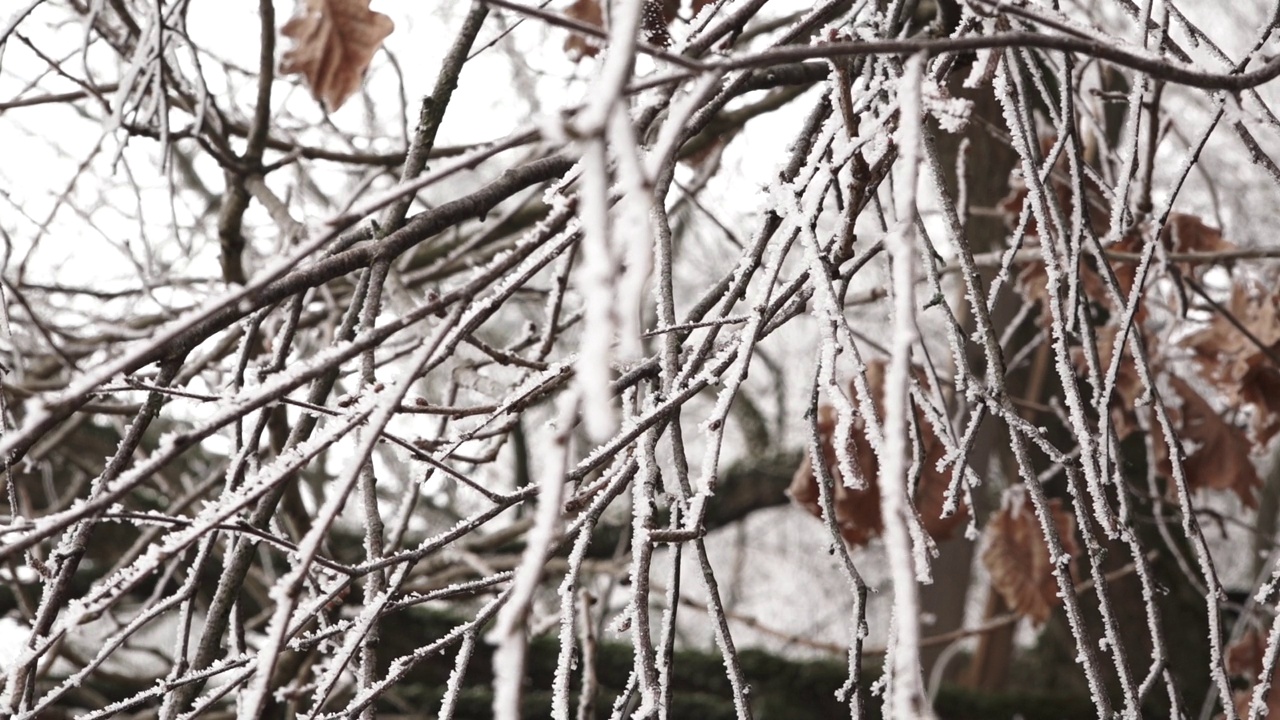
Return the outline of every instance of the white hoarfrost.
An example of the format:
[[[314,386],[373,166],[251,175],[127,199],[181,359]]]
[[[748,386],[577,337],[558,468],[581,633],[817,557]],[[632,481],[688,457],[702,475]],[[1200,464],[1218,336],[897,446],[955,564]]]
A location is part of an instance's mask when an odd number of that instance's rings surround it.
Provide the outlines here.
[[[886,716],[896,718],[932,718],[932,711],[924,692],[919,653],[920,634],[917,578],[928,562],[924,548],[911,538],[912,506],[908,491],[909,478],[910,424],[909,388],[912,350],[919,337],[916,327],[915,275],[918,256],[915,231],[915,190],[921,153],[922,112],[921,91],[926,56],[917,53],[906,62],[899,89],[900,125],[896,136],[902,173],[895,206],[897,225],[885,239],[892,265],[893,323],[890,360],[884,383],[885,422],[880,484],[885,547],[893,586],[893,614],[891,624],[891,651],[885,664],[889,687],[886,696]]]
[[[540,476],[535,521],[513,583],[511,597],[499,612],[496,624],[487,639],[496,645],[493,657],[494,687],[494,716],[496,720],[515,720],[519,718],[520,687],[524,677],[524,664],[528,615],[548,557],[554,548],[562,526],[561,507],[569,453],[571,433],[578,410],[578,395],[570,391],[556,400],[557,412],[552,431],[556,441],[550,453],[550,463]]]

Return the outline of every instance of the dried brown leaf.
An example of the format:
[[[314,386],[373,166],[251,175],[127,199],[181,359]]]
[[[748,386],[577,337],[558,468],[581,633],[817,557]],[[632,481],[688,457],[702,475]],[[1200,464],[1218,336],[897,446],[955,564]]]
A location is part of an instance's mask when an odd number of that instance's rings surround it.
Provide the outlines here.
[[[360,86],[368,66],[385,39],[394,29],[394,24],[388,16],[369,9],[370,0],[308,0],[281,30],[281,34],[294,40],[296,44],[284,54],[280,69],[283,74],[303,74],[314,96],[331,112],[336,111]]]
[[[1015,613],[1041,624],[1047,620],[1053,608],[1061,603],[1048,549],[1038,521],[1022,486],[1014,486],[1005,492],[1000,510],[992,516],[985,531],[987,546],[982,555],[982,560],[990,575],[992,586]],[[1064,550],[1073,559],[1079,552],[1075,539],[1075,519],[1071,512],[1063,508],[1057,499],[1050,499],[1050,512]]]
[[[1266,635],[1251,627],[1244,635],[1227,649],[1225,656],[1227,672],[1234,676],[1246,678],[1249,682],[1249,687],[1235,690],[1233,694],[1234,704],[1238,716],[1242,718],[1249,716],[1248,710],[1257,681],[1263,670],[1263,662],[1267,639]],[[1273,672],[1268,700],[1268,717],[1280,713],[1280,691],[1276,690],[1277,681],[1280,681],[1280,668],[1276,668],[1278,672]]]
[[[1119,438],[1123,440],[1139,428],[1135,412],[1135,405],[1145,388],[1126,345],[1118,369],[1113,393],[1109,400],[1111,422]],[[1115,325],[1108,324],[1095,328],[1100,367],[1100,372],[1105,376],[1111,364],[1117,330]],[[1071,357],[1078,373],[1083,376],[1088,372],[1088,365],[1082,347],[1071,347]],[[1144,341],[1149,353],[1154,357],[1157,340],[1149,334],[1145,334]]]
[[[1235,245],[1224,239],[1220,230],[1206,224],[1195,216],[1182,213],[1172,213],[1160,231],[1159,239],[1167,250],[1174,252],[1212,253],[1235,249]],[[1081,285],[1085,296],[1113,313],[1120,310],[1109,293],[1104,278],[1105,270],[1097,266],[1098,260],[1093,254],[1084,253],[1079,256]],[[1041,303],[1040,325],[1047,328],[1051,320],[1047,304],[1047,280],[1042,263],[1034,262],[1026,264],[1018,274],[1017,287],[1027,301]],[[1088,181],[1085,186],[1088,219],[1095,233],[1103,235],[1108,231],[1110,211],[1109,205],[1095,183]],[[1012,229],[1018,222],[1029,190],[1019,174],[1010,178],[1010,191],[996,206]],[[1062,160],[1049,181],[1060,205],[1069,215],[1073,213],[1077,195],[1071,187]],[[1140,254],[1152,230],[1148,223],[1133,230],[1105,249],[1110,253]],[[1136,277],[1137,264],[1130,259],[1109,262],[1120,295],[1127,301]],[[1036,248],[1041,242],[1038,224],[1032,216],[1025,230],[1028,248]],[[1197,272],[1208,266],[1182,263],[1177,267],[1185,274]],[[1145,317],[1145,305],[1139,305],[1138,321]]]
[[[969,521],[968,506],[962,502],[957,505],[958,509],[947,517],[942,514],[947,503],[950,480],[949,473],[936,471],[937,465],[944,455],[942,444],[933,436],[932,431],[922,424],[921,430],[926,446],[924,466],[915,495],[916,510],[921,519],[922,527],[936,542],[951,538],[957,530]]]
[[[1025,263],[1017,274],[1016,287],[1026,301],[1040,304],[1039,325],[1046,328],[1051,325],[1052,319],[1051,311],[1047,304],[1048,296],[1047,287],[1048,281],[1044,263],[1037,261]],[[1081,286],[1085,297],[1115,315],[1121,308],[1114,301],[1093,254],[1081,254],[1079,272]],[[1127,301],[1136,277],[1136,265],[1131,262],[1117,262],[1111,264],[1111,271],[1114,275],[1118,292]],[[1143,242],[1138,233],[1131,233],[1107,248],[1113,252],[1136,253],[1141,251]],[[1140,305],[1135,318],[1140,322],[1146,315],[1145,305]],[[1036,249],[1039,245],[1038,241],[1027,241],[1028,249]]]
[[[880,490],[878,484],[878,460],[865,435],[865,425],[860,418],[855,419],[851,437],[847,438],[849,453],[866,482],[865,489],[846,488],[835,449],[836,411],[825,405],[820,408],[817,426],[825,463],[834,480],[833,502],[837,524],[845,541],[853,546],[865,545],[883,532],[883,520],[880,513]],[[967,506],[961,505],[958,511],[945,518],[941,516],[950,482],[949,474],[936,470],[945,453],[944,446],[918,411],[917,420],[920,431],[923,459],[915,500],[923,528],[936,540],[946,539],[969,518]],[[811,460],[807,454],[795,474],[788,492],[793,500],[816,517],[822,517],[818,486]],[[868,363],[868,380],[873,392],[875,405],[880,408],[884,369],[883,362]]]
[[[1263,667],[1263,658],[1266,645],[1266,635],[1259,633],[1256,628],[1251,628],[1234,643],[1227,648],[1225,655],[1225,669],[1231,675],[1255,679],[1261,674]]]
[[[1250,357],[1246,363],[1247,368],[1240,379],[1240,399],[1254,406],[1253,421],[1251,427],[1254,438],[1259,448],[1265,447],[1280,431],[1280,370],[1270,358],[1260,353]],[[1280,354],[1280,342],[1272,346],[1273,351]]]
[[[1206,253],[1221,252],[1236,249],[1236,245],[1224,239],[1220,229],[1209,226],[1195,216],[1183,213],[1171,213],[1161,232],[1160,239],[1169,251],[1179,253]]]
[[[1253,447],[1243,429],[1227,421],[1205,398],[1183,379],[1170,374],[1167,380],[1182,403],[1177,412],[1178,435],[1188,453],[1183,465],[1189,489],[1193,491],[1205,489],[1234,491],[1247,508],[1257,508],[1256,490],[1262,485],[1250,456]]]
[[[1234,705],[1238,717],[1245,718],[1249,717],[1249,709],[1251,704],[1254,687],[1240,689],[1233,690]],[[1280,681],[1280,672],[1273,678],[1264,717],[1274,717],[1280,713],[1280,691],[1276,687],[1277,682]],[[1222,714],[1217,717],[1224,717]]]
[[[598,0],[575,0],[574,4],[567,9],[565,14],[569,17],[584,23],[603,29],[603,17],[601,7]],[[586,57],[594,57],[599,53],[600,49],[599,41],[576,32],[572,32],[562,45],[565,52],[571,59],[577,60]]]
[[[644,0],[641,19],[645,42],[662,47],[668,47],[673,43],[668,26],[676,19],[679,9],[679,0]],[[569,17],[584,23],[603,29],[604,24],[601,6],[598,0],[576,0],[564,13]],[[600,50],[600,41],[575,32],[566,39],[563,47],[567,55],[574,60],[596,56]]]
[[[1029,188],[1020,170],[1014,170],[1009,179],[1010,192],[996,204],[996,208],[1003,216],[1010,229],[1014,229],[1020,218],[1026,199],[1029,195]],[[1064,152],[1059,157],[1048,183],[1060,206],[1069,218],[1074,211],[1076,194],[1071,183],[1067,157]],[[1110,220],[1110,210],[1104,194],[1092,179],[1085,179],[1086,210],[1090,224],[1096,234],[1105,236]],[[1025,235],[1031,237],[1040,237],[1038,222],[1034,213],[1028,219]],[[1056,142],[1056,136],[1048,135],[1041,138],[1041,152],[1047,154]]]
[[[1220,229],[1207,225],[1198,217],[1183,213],[1171,213],[1160,233],[1160,240],[1167,251],[1174,253],[1195,253],[1208,254],[1236,250],[1237,246],[1224,238]],[[1199,277],[1207,269],[1214,266],[1209,263],[1200,263],[1180,262],[1175,265],[1183,276]]]
[[[1280,355],[1280,295],[1257,284],[1238,281],[1232,285],[1232,295],[1227,308],[1233,318],[1251,333],[1258,343],[1248,337],[1226,317],[1217,313],[1204,328],[1186,337],[1181,344],[1192,351],[1205,376],[1233,405],[1245,403],[1253,406],[1252,433],[1260,448],[1280,432],[1280,370],[1270,356]]]
[[[883,532],[883,522],[880,511],[880,493],[875,472],[875,459],[863,437],[860,443],[850,443],[853,456],[867,483],[865,490],[846,487],[839,469],[834,444],[836,413],[832,407],[823,405],[819,410],[817,429],[826,467],[833,477],[833,504],[837,525],[844,540],[852,546],[864,546]],[[818,485],[810,456],[806,454],[792,481],[788,491],[792,499],[819,519],[823,516]]]

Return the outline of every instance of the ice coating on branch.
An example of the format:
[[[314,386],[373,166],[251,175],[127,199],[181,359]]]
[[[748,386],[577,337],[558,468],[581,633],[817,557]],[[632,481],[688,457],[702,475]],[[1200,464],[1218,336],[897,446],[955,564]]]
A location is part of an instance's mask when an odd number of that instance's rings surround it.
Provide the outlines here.
[[[559,649],[552,687],[552,717],[558,720],[568,720],[570,687],[570,676],[575,655],[575,637],[574,628],[577,610],[577,582],[581,575],[581,564],[592,537],[591,532],[579,532],[569,556],[569,569],[557,590],[560,597],[559,632]]]
[[[390,597],[386,590],[366,598],[357,616],[344,633],[341,646],[337,649],[326,652],[324,656],[330,661],[317,672],[316,690],[313,694],[313,707],[321,707],[324,701],[340,680],[341,673],[345,670],[365,639],[373,629]],[[322,587],[319,595],[313,603],[313,610],[302,615],[310,615],[320,612],[325,601],[326,589]]]
[[[843,319],[843,312],[837,300],[818,239],[812,231],[812,224],[802,219],[810,217],[799,207],[793,189],[778,192],[778,203],[789,217],[799,218],[801,246],[814,291],[812,313],[817,321],[821,340],[819,349],[821,380],[827,385],[827,397],[836,410],[837,418],[833,445],[842,482],[847,488],[863,489],[867,484],[852,454],[849,440],[853,435],[856,411],[852,403],[836,381],[837,356],[841,351],[837,330]],[[834,124],[834,118],[828,124]]]
[[[731,404],[747,375],[764,319],[763,309],[768,303],[768,283],[756,283],[748,291],[746,300],[754,310],[745,326],[736,332],[736,343],[726,343],[719,351],[711,367],[724,367],[727,359],[732,358],[721,377],[723,385],[717,396],[715,405],[699,428],[708,436],[707,449],[704,453],[699,476],[694,488],[696,495],[703,496],[713,492],[717,477],[721,440]],[[767,278],[776,278],[784,255],[782,244],[774,242],[767,251],[763,272]],[[741,263],[735,271],[735,279],[749,267]],[[787,217],[784,209],[775,209],[776,213],[783,218]],[[770,195],[780,192],[777,188],[772,188]],[[712,373],[709,367],[704,373]]]
[[[923,84],[922,91],[923,109],[938,122],[940,128],[945,132],[955,134],[963,131],[967,125],[973,105],[972,101],[962,98],[952,97],[944,86],[931,78],[926,78]]]
[[[967,89],[977,89],[989,82],[1004,51],[1003,49],[978,49],[976,53],[976,59],[972,64],[970,70],[963,83],[963,87]],[[981,17],[978,21],[980,29],[976,31],[978,34],[989,35],[1000,32],[994,17]],[[958,27],[957,33],[961,31]]]
[[[141,579],[159,572],[163,564],[212,531],[215,526],[225,522],[254,499],[257,494],[279,480],[279,474],[298,467],[333,442],[334,435],[341,436],[353,425],[353,421],[335,433],[330,426],[292,453],[284,453],[274,462],[262,468],[239,489],[223,493],[217,500],[207,503],[196,516],[184,525],[163,524],[174,529],[149,546],[131,563],[95,585],[95,591],[77,601],[60,615],[52,633],[59,634],[77,626],[85,616],[101,611],[111,606],[121,594],[129,592]],[[367,412],[364,404],[358,403],[349,410],[360,418],[360,412]],[[128,480],[126,472],[117,482]],[[158,519],[164,516],[153,515]]]
[[[547,559],[559,534],[562,523],[562,502],[571,433],[578,403],[576,393],[570,392],[561,395],[556,401],[555,439],[548,465],[540,475],[534,524],[528,535],[528,541],[513,582],[511,597],[500,611],[494,628],[489,635],[489,640],[497,645],[493,656],[495,717],[504,718],[518,716],[518,700],[523,674],[528,614]]]
[[[1060,288],[1064,273],[1059,265],[1057,242],[1052,235],[1055,227],[1047,216],[1051,201],[1044,192],[1043,183],[1044,176],[1031,160],[1038,155],[1029,144],[1036,142],[1035,125],[1026,108],[1016,101],[1020,91],[1017,74],[1011,77],[1002,64],[995,76],[995,94],[1001,104],[1004,118],[1022,162],[1022,169],[1028,192],[1025,202],[1030,208],[1040,229],[1042,255],[1044,262],[1052,321],[1051,328],[1055,367],[1066,393],[1069,421],[1081,446],[1081,462],[1094,504],[1094,514],[1105,514],[1105,495],[1102,491],[1097,472],[1097,446],[1077,392],[1073,369],[1067,366],[1066,318],[1062,316]],[[1084,641],[1088,636],[1080,609],[1073,593],[1065,592],[1071,581],[1056,565],[1054,575],[1059,587],[1068,621],[1074,636],[1079,639],[1077,660],[1084,671],[1094,703],[1104,709],[1111,706],[1096,660],[1092,654],[1092,644]],[[1052,556],[1061,550],[1054,522],[1050,516],[1043,490],[1029,476],[1027,490],[1035,504],[1036,514]],[[1015,450],[1025,453],[1020,445],[1015,444]]]
[[[1093,504],[1093,515],[1108,537],[1116,537],[1117,532],[1114,519],[1107,505],[1107,495],[1103,486],[1106,479],[1099,473],[1107,446],[1094,437],[1095,431],[1085,414],[1085,410],[1069,359],[1069,327],[1074,316],[1073,310],[1062,307],[1062,288],[1076,287],[1080,283],[1076,263],[1068,260],[1064,271],[1061,253],[1065,244],[1060,223],[1050,222],[1058,219],[1056,196],[1047,192],[1044,183],[1052,168],[1052,164],[1067,137],[1059,136],[1046,162],[1048,166],[1042,172],[1031,163],[1034,153],[1029,144],[1033,141],[1035,124],[1026,108],[1014,101],[1019,77],[1010,78],[1003,66],[996,76],[997,92],[1008,127],[1018,129],[1013,132],[1015,146],[1021,158],[1027,190],[1027,200],[1040,230],[1041,240],[1040,244],[1046,281],[1046,292],[1052,319],[1050,327],[1054,352],[1054,366],[1063,388],[1069,418],[1081,448],[1082,467]]]
[[[914,514],[908,492],[910,402],[909,397],[911,354],[919,335],[915,323],[915,275],[918,258],[915,246],[916,186],[921,155],[923,109],[920,98],[926,56],[917,53],[906,62],[898,91],[901,122],[895,136],[903,173],[895,195],[896,225],[884,240],[892,261],[893,321],[890,359],[884,380],[884,440],[881,459],[881,513],[883,518],[885,547],[893,585],[892,650],[887,657],[889,688],[886,699],[886,717],[932,717],[920,674],[918,582],[928,578],[928,558],[925,543],[913,541],[910,525]]]
[[[623,266],[617,289],[617,305],[619,344],[618,353],[621,360],[635,360],[643,356],[641,319],[645,309],[646,291],[652,267],[653,255],[652,240],[654,235],[650,220],[650,209],[655,201],[650,190],[651,180],[646,174],[629,116],[621,104],[610,117],[609,132],[617,167],[618,189],[621,196],[616,206],[613,242],[618,246],[613,252],[617,263]]]
[[[580,196],[583,237],[581,243],[581,263],[577,272],[577,283],[582,295],[584,307],[583,333],[575,367],[575,381],[580,389],[584,425],[591,437],[598,440],[607,437],[617,425],[610,391],[611,367],[616,321],[613,286],[616,276],[608,215],[608,166],[603,141],[588,146],[583,159],[583,189]]]

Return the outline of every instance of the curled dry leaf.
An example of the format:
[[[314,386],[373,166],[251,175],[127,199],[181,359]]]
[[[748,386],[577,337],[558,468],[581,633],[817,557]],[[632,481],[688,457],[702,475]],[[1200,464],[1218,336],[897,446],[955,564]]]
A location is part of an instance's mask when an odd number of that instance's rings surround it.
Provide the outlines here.
[[[1003,496],[1001,509],[991,517],[985,531],[987,546],[982,555],[982,560],[990,575],[993,589],[999,593],[1014,613],[1040,624],[1047,620],[1053,608],[1062,603],[1053,573],[1054,566],[1039,523],[1027,498],[1025,488],[1019,485],[1009,488]],[[1080,552],[1075,538],[1075,519],[1073,514],[1062,507],[1058,499],[1050,499],[1050,512],[1064,551],[1072,559]]]
[[[1187,455],[1183,465],[1189,489],[1193,491],[1205,489],[1234,491],[1247,508],[1257,508],[1255,491],[1261,487],[1261,482],[1250,456],[1253,447],[1243,429],[1228,421],[1198,392],[1182,378],[1169,374],[1168,381],[1181,405],[1177,409],[1170,407],[1170,413]],[[1171,473],[1167,451],[1160,452],[1164,443],[1162,434],[1156,430],[1153,434],[1161,464],[1160,470],[1167,478]]]
[[[1166,251],[1178,253],[1213,253],[1236,249],[1236,245],[1224,239],[1220,230],[1206,224],[1195,216],[1181,213],[1172,213],[1160,231],[1159,238]],[[1114,314],[1123,309],[1116,304],[1108,291],[1095,255],[1085,253],[1080,256],[1080,280],[1083,293],[1094,303]],[[1047,305],[1047,277],[1043,263],[1031,262],[1023,266],[1018,275],[1017,288],[1027,301],[1041,303],[1040,324],[1046,328],[1052,320]],[[1108,262],[1121,297],[1127,302],[1136,278],[1137,263],[1129,259]],[[1105,249],[1109,252],[1137,255],[1143,251],[1145,239],[1152,231],[1148,224],[1137,228]],[[1017,215],[1008,213],[1020,210],[1027,190],[1023,187],[1014,191],[1001,202],[1000,207],[1009,222],[1017,221]],[[1201,273],[1210,265],[1204,264],[1178,263],[1179,271],[1188,275]],[[1026,235],[1035,239],[1027,244],[1033,249],[1039,245],[1038,235],[1029,228]],[[1145,319],[1145,308],[1140,305],[1137,316],[1138,321]]]
[[[1192,351],[1206,378],[1233,404],[1245,403],[1252,406],[1252,431],[1259,446],[1264,446],[1280,432],[1280,369],[1270,356],[1280,356],[1280,294],[1268,291],[1257,283],[1235,282],[1232,287],[1232,294],[1228,307],[1231,316],[1254,336],[1256,343],[1224,316],[1216,313],[1206,327],[1184,339],[1181,344]]]
[[[1273,438],[1280,433],[1280,369],[1270,358],[1259,353],[1249,357],[1246,363],[1247,369],[1240,379],[1240,396],[1243,401],[1250,404],[1254,407],[1252,430],[1254,438],[1259,448],[1268,445]],[[1272,351],[1280,351],[1280,343],[1272,345]]]
[[[824,404],[819,410],[817,429],[826,467],[833,478],[833,503],[838,527],[844,540],[852,546],[865,545],[884,531],[880,509],[880,492],[874,472],[868,472],[868,461],[874,463],[874,455],[865,441],[861,443],[850,442],[851,454],[867,482],[864,490],[846,486],[839,469],[834,444],[834,437],[837,420],[835,410]],[[823,516],[819,488],[811,457],[807,452],[792,480],[788,493],[794,501],[818,518]]]
[[[1207,225],[1196,216],[1183,213],[1171,213],[1161,232],[1161,240],[1170,252],[1183,253],[1209,253],[1233,250],[1238,247],[1234,244],[1224,239],[1220,229]]]
[[[599,28],[603,28],[603,17],[600,5],[597,0],[576,0],[566,11],[567,16],[586,24]],[[572,32],[566,39],[563,46],[565,53],[572,59],[576,60],[585,57],[593,57],[598,54],[600,41],[583,35],[577,32]]]
[[[645,41],[652,45],[668,48],[673,42],[668,27],[677,17],[681,0],[644,0],[642,11],[642,26]],[[576,0],[564,13],[569,17],[580,22],[603,29],[605,25],[599,0]],[[584,57],[593,57],[599,54],[601,41],[573,31],[564,42],[564,50],[570,59],[578,60]]]
[[[1242,677],[1252,680],[1257,678],[1261,674],[1263,667],[1263,660],[1266,644],[1266,636],[1258,632],[1257,628],[1250,628],[1247,632],[1228,648],[1225,655],[1225,669],[1230,675]]]
[[[303,74],[315,98],[323,103],[330,112],[335,111],[358,90],[373,56],[394,28],[392,20],[385,15],[369,9],[370,0],[306,0],[305,4],[299,3],[298,13],[285,24],[280,33],[295,40],[295,45],[285,53],[281,65],[282,74]]]
[[[1139,429],[1134,407],[1144,391],[1144,386],[1130,355],[1126,343],[1117,372],[1113,393],[1108,400],[1111,423],[1121,441]],[[1105,377],[1112,361],[1115,341],[1118,329],[1115,325],[1107,324],[1096,328],[1096,339],[1101,374]],[[1088,372],[1088,364],[1082,347],[1071,347],[1071,357],[1078,373],[1083,376]],[[1147,333],[1143,339],[1149,354],[1155,356],[1156,339]]]
[[[1250,687],[1235,690],[1233,694],[1234,705],[1239,718],[1249,717],[1249,708],[1256,683],[1264,668],[1263,660],[1267,641],[1266,635],[1251,627],[1241,638],[1227,648],[1225,656],[1227,672],[1233,676],[1242,677],[1249,681]],[[1274,716],[1280,713],[1280,691],[1276,690],[1277,681],[1280,681],[1280,668],[1276,668],[1278,672],[1273,672],[1267,706],[1267,716]]]
[[[835,447],[836,411],[825,404],[819,410],[817,428],[825,463],[833,479],[833,501],[837,524],[844,540],[852,546],[863,546],[880,535],[884,528],[880,510],[879,469],[878,460],[865,435],[865,424],[861,418],[855,418],[851,437],[846,439],[850,455],[866,482],[864,490],[847,486],[840,471]],[[923,459],[919,482],[914,499],[922,527],[935,540],[946,540],[968,517],[968,507],[961,504],[958,511],[942,518],[951,473],[936,470],[946,453],[943,445],[918,410],[915,417],[920,431]],[[818,518],[822,517],[819,489],[811,458],[806,454],[787,491],[793,500]],[[868,378],[877,408],[881,406],[884,366],[882,362],[868,363]]]
[[[996,204],[996,208],[1004,217],[1007,225],[1012,229],[1016,228],[1029,193],[1029,188],[1020,170],[1014,170],[1009,179],[1010,192]],[[1076,194],[1072,186],[1066,152],[1061,154],[1047,183],[1067,217],[1072,217]],[[1110,220],[1110,210],[1104,194],[1092,179],[1085,179],[1086,211],[1090,225],[1096,234],[1105,236]],[[1029,237],[1040,237],[1041,233],[1034,212],[1028,218],[1025,235]],[[1056,142],[1056,136],[1048,135],[1041,138],[1041,154],[1049,154]]]
[[[1120,295],[1127,302],[1136,278],[1137,263],[1130,259],[1107,261],[1108,268],[1103,268],[1093,253],[1081,253],[1079,257],[1081,290],[1089,300],[1113,314],[1121,310],[1107,290],[1104,273],[1113,273]],[[1168,252],[1212,253],[1235,249],[1235,245],[1225,240],[1220,230],[1206,224],[1194,215],[1172,212],[1159,233],[1159,240]],[[1047,277],[1043,263],[1033,262],[1024,265],[1018,273],[1016,287],[1027,301],[1040,303],[1040,325],[1047,328],[1052,322],[1047,302]],[[1105,236],[1109,230],[1110,205],[1093,180],[1086,180],[1083,193],[1087,200],[1085,210],[1090,227],[1097,236]],[[1010,192],[996,204],[1010,229],[1017,229],[1030,190],[1021,175],[1016,173],[1010,177]],[[1054,195],[1067,218],[1074,216],[1077,193],[1072,189],[1064,154],[1048,181]],[[1136,255],[1142,252],[1146,238],[1155,233],[1150,223],[1143,223],[1106,248],[1106,252]],[[1033,215],[1028,219],[1025,231],[1027,248],[1037,248],[1043,240],[1037,221]],[[1202,273],[1208,265],[1181,263],[1177,267],[1185,274]],[[1042,150],[1048,151],[1055,140],[1051,137],[1042,140]],[[1139,306],[1137,320],[1145,320],[1146,306]]]
[[[1182,443],[1185,454],[1183,469],[1190,491],[1213,490],[1234,492],[1246,507],[1256,507],[1255,491],[1262,485],[1250,456],[1258,446],[1250,440],[1245,430],[1220,412],[1188,381],[1169,370],[1159,359],[1157,342],[1150,333],[1144,333],[1151,370],[1171,392],[1165,399],[1174,431]],[[1121,441],[1139,429],[1136,406],[1144,388],[1133,361],[1126,350],[1119,367],[1114,393],[1108,403],[1112,423]],[[1160,475],[1166,478],[1172,477],[1172,467],[1163,433],[1157,424],[1150,429],[1154,463]],[[1116,329],[1112,324],[1098,328],[1099,357],[1104,371],[1110,362]],[[1086,369],[1082,351],[1074,347],[1072,357],[1078,372],[1083,374]],[[1257,402],[1269,402],[1270,395]],[[1176,492],[1171,484],[1170,493]]]

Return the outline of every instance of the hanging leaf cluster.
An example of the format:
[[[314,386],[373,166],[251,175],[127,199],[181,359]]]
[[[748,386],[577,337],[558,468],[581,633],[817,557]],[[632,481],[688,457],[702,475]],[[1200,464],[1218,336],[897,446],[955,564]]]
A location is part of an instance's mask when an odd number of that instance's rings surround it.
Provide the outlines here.
[[[1228,269],[1230,299],[1224,304],[1213,300],[1204,277],[1213,264],[1206,257],[1239,249],[1216,228],[1190,214],[1171,213],[1162,226],[1148,220],[1136,224],[1120,239],[1104,249],[1102,258],[1088,252],[1080,252],[1079,285],[1093,313],[1098,365],[1103,378],[1111,367],[1117,336],[1123,332],[1123,352],[1107,402],[1108,420],[1121,442],[1138,431],[1148,434],[1149,461],[1165,479],[1175,476],[1165,435],[1147,400],[1148,392],[1132,356],[1130,337],[1140,339],[1156,391],[1162,394],[1182,455],[1182,466],[1189,490],[1233,491],[1246,507],[1255,508],[1260,479],[1252,461],[1280,431],[1280,293]],[[1111,211],[1096,192],[1071,193],[1066,173],[1059,169],[1049,182],[1066,212],[1075,213],[1071,198],[1084,195],[1091,206],[1081,214],[1095,235],[1105,236]],[[1015,283],[1025,300],[1039,304],[1041,327],[1051,324],[1046,267],[1039,261],[1023,265]],[[1022,227],[1026,244],[1034,247],[1043,241],[1036,221],[1024,216],[1027,188],[1020,178],[1013,178],[1011,194],[999,205],[1011,227]],[[1138,261],[1149,238],[1160,245],[1140,292],[1130,327],[1122,327],[1137,277]],[[1182,310],[1174,332],[1167,317],[1154,318],[1148,308],[1153,302]],[[1090,358],[1081,345],[1071,352],[1077,370],[1083,377],[1090,369]]]
[[[982,560],[991,577],[992,588],[1002,596],[1012,612],[1042,624],[1061,602],[1054,573],[1055,565],[1037,519],[1026,498],[1025,489],[1019,485],[1006,489],[1000,510],[992,515],[984,530]],[[820,406],[816,426],[824,466],[832,479],[832,501],[836,523],[845,542],[854,547],[865,546],[882,534],[884,527],[880,509],[879,462],[866,436],[865,422],[857,417],[845,443],[861,477],[861,488],[843,478],[836,450],[836,410],[825,404]],[[968,504],[960,503],[958,512],[942,516],[951,482],[950,472],[941,471],[945,454],[942,443],[917,408],[915,426],[919,428],[917,457],[918,479],[913,499],[920,525],[936,542],[948,539],[969,516]],[[797,470],[788,491],[793,501],[815,516],[823,517],[818,479],[811,457],[806,457]],[[1074,513],[1064,508],[1058,499],[1050,499],[1048,508],[1064,552],[1062,560],[1073,573],[1072,559],[1079,554]],[[884,363],[869,362],[867,376],[878,411],[882,398]],[[856,399],[856,390],[850,386],[850,392]]]

